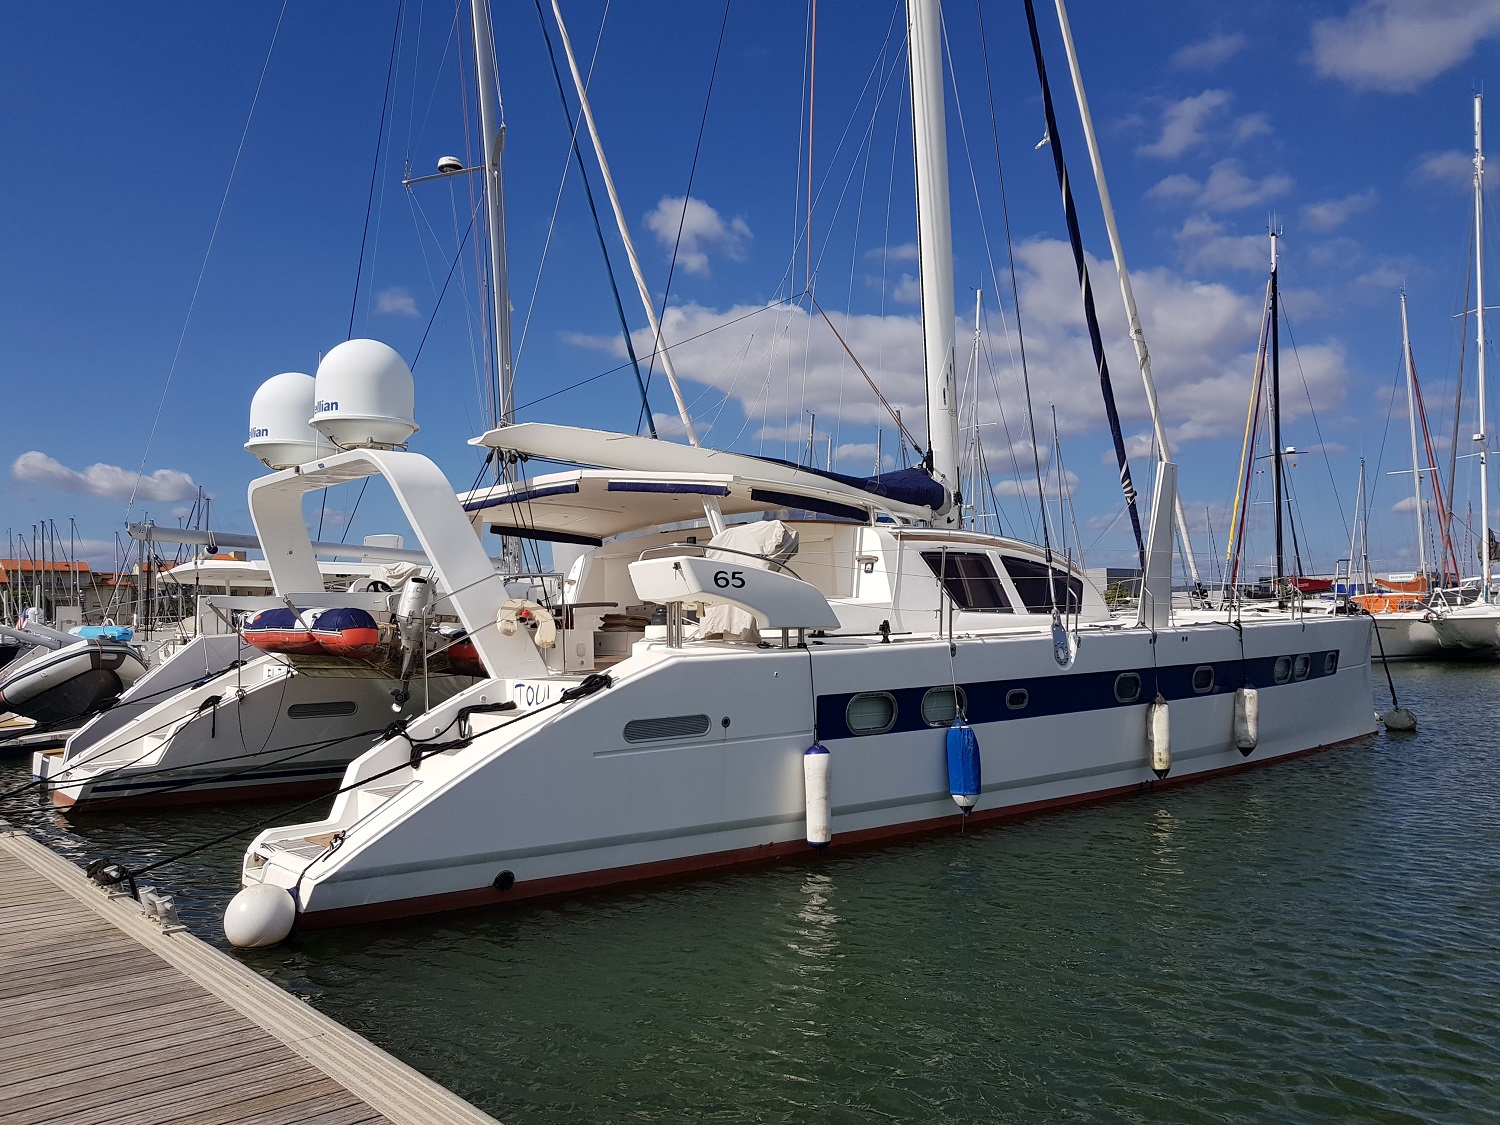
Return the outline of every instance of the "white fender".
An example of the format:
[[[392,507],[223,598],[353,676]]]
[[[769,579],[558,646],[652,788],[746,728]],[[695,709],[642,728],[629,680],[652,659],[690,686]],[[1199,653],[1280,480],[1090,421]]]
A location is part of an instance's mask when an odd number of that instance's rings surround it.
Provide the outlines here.
[[[1163,696],[1159,692],[1154,702],[1149,705],[1147,712],[1147,740],[1150,751],[1151,767],[1158,779],[1164,778],[1170,771],[1172,763],[1170,744],[1170,722],[1169,707]]]
[[[804,754],[803,760],[806,803],[806,839],[815,848],[825,847],[831,840],[830,777],[831,756],[827,749],[819,743],[815,743]]]
[[[1235,745],[1243,755],[1248,756],[1258,745],[1258,690],[1252,687],[1246,686],[1236,690],[1234,701],[1234,732]]]

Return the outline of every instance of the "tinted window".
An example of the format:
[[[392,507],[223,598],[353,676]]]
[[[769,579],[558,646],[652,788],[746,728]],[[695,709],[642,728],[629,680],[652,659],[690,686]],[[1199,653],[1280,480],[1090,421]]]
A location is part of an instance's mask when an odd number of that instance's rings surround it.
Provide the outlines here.
[[[1326,653],[1324,660],[1324,675],[1332,675],[1337,671],[1338,661],[1338,651]]]
[[[1197,693],[1206,693],[1213,689],[1215,681],[1214,670],[1212,666],[1199,666],[1194,671],[1192,679],[1193,690]]]
[[[1310,667],[1310,657],[1304,654],[1296,657],[1294,663],[1293,678],[1300,681],[1306,679],[1309,673]]]
[[[926,551],[921,555],[959,609],[1014,612],[989,555],[976,552]]]
[[[1117,677],[1115,684],[1115,698],[1122,703],[1130,703],[1135,701],[1139,698],[1141,689],[1141,680],[1139,675],[1135,673],[1123,673]]]
[[[939,687],[928,690],[922,699],[921,710],[923,721],[932,726],[947,726],[961,713],[966,710],[966,698],[962,688],[946,687]]]
[[[896,716],[896,704],[894,698],[887,693],[863,693],[851,699],[846,710],[846,724],[851,733],[858,735],[886,733],[894,725]]]
[[[1277,658],[1274,667],[1274,679],[1276,684],[1285,684],[1291,679],[1291,658],[1284,656]]]
[[[1041,562],[1021,557],[1004,555],[1003,561],[1022,601],[1031,613],[1050,613],[1054,606],[1061,612],[1076,612],[1082,607],[1083,587],[1080,579],[1070,577],[1060,569],[1050,568]]]
[[[1009,710],[1020,710],[1025,708],[1029,701],[1029,692],[1025,689],[1011,689],[1006,696],[1006,705]]]

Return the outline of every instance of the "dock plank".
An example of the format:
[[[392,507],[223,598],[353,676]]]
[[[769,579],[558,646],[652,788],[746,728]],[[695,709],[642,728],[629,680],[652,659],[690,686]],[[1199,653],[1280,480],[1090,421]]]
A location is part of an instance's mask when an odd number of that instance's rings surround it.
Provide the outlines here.
[[[165,929],[145,917],[132,901],[94,887],[77,867],[31,839],[0,827],[0,1055],[0,1125],[392,1125],[497,1125],[492,1118],[179,927]]]

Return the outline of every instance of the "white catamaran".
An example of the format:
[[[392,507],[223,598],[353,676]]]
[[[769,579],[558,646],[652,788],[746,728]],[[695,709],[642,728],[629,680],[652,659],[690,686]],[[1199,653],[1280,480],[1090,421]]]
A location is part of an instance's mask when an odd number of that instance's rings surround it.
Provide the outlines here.
[[[1140,612],[1114,618],[1083,573],[1030,543],[959,527],[954,313],[940,24],[937,0],[909,0],[908,13],[931,468],[860,479],[738,453],[543,423],[496,426],[473,444],[582,466],[459,496],[426,457],[368,443],[254,481],[248,502],[279,590],[315,589],[315,558],[300,512],[305,492],[378,474],[388,482],[429,560],[441,611],[458,619],[490,676],[422,714],[351,764],[326,818],[264,830],[249,846],[225,928],[236,945],[271,944],[291,929],[490,904],[936,831],[1206,776],[1343,742],[1372,732],[1369,618],[1174,610],[1171,595],[1176,465],[1157,465]],[[582,545],[553,607],[519,606],[476,532],[486,527],[505,536]]]

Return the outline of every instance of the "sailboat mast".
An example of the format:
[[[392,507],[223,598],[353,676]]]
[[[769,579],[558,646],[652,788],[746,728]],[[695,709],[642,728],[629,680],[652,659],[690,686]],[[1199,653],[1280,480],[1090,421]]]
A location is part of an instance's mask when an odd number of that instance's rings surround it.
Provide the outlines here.
[[[514,406],[510,319],[502,158],[504,143],[504,126],[501,120],[496,83],[497,72],[487,0],[472,0],[471,5],[484,172],[484,193],[489,231],[489,268],[495,332],[495,377],[496,395],[494,424],[504,425],[514,422]]]
[[[1145,336],[1129,277],[1095,132],[1081,77],[1081,72],[1067,16],[1064,0],[1054,0],[1082,124],[1130,331],[1147,399],[1160,460],[1172,461],[1171,454],[1157,398]],[[1187,531],[1188,525],[1180,493],[1175,498],[1176,525],[1185,560],[1195,589],[1202,586]]]
[[[958,472],[958,405],[955,372],[955,341],[956,329],[950,205],[948,182],[940,5],[937,0],[908,0],[907,7],[923,332],[931,470],[951,496],[947,504],[934,520],[934,526],[956,528],[960,524],[962,501]]]
[[[1269,321],[1271,362],[1270,369],[1271,374],[1269,394],[1272,452],[1275,543],[1275,586],[1279,604],[1284,600],[1283,586],[1285,574],[1283,536],[1283,460],[1280,409],[1279,356],[1279,299],[1277,275],[1278,234],[1273,230],[1271,236],[1270,304]]]
[[[1425,579],[1428,570],[1425,552],[1425,530],[1423,514],[1422,479],[1423,468],[1419,460],[1417,429],[1417,412],[1415,400],[1415,373],[1409,335],[1406,293],[1400,293],[1403,356],[1406,373],[1415,500],[1418,552],[1418,574]]]
[[[1474,436],[1479,448],[1481,520],[1481,600],[1488,602],[1490,598],[1491,559],[1489,541],[1489,520],[1487,458],[1486,391],[1486,361],[1484,319],[1485,306],[1483,280],[1483,180],[1484,162],[1482,140],[1482,93],[1474,95],[1474,135],[1475,139],[1474,170],[1475,244],[1476,344],[1478,395],[1478,433]]]

